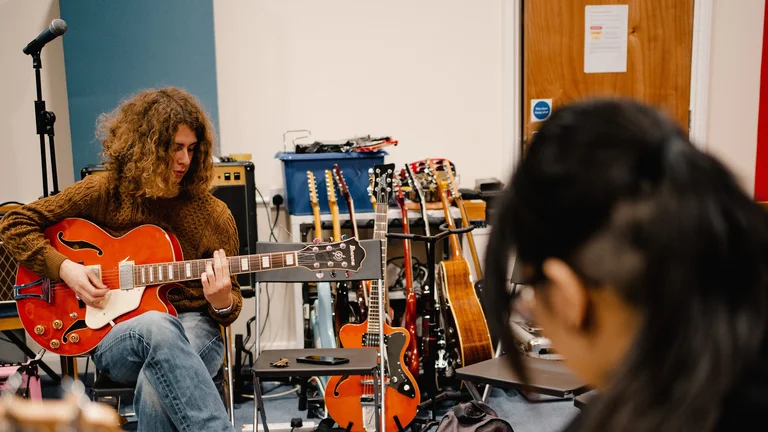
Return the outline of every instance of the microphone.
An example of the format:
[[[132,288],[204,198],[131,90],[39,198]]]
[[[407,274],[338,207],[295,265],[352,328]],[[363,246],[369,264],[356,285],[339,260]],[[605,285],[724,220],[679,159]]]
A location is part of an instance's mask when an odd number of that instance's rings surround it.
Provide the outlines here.
[[[67,24],[62,19],[54,19],[49,27],[42,32],[23,49],[23,54],[33,54],[38,52],[49,42],[59,36],[63,35],[67,30]]]

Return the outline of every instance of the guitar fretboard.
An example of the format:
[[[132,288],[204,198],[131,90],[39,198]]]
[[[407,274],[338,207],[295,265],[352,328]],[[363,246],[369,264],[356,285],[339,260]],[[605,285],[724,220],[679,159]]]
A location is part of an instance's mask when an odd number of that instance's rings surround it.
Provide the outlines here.
[[[132,266],[134,286],[142,286],[185,281],[199,279],[209,264],[214,267],[214,258],[174,262],[139,265]],[[228,265],[229,273],[233,275],[244,273],[251,273],[299,266],[300,255],[297,251],[286,252],[261,254],[227,257],[225,265]]]
[[[377,202],[376,206],[373,239],[381,240],[381,263],[383,272],[386,268],[387,246],[387,239],[386,235],[388,228],[388,202],[380,203]],[[383,287],[379,287],[378,281],[372,281],[369,302],[368,332],[376,334],[380,332],[380,324],[379,291],[385,289],[387,285],[385,277],[385,273],[383,273],[382,278]]]

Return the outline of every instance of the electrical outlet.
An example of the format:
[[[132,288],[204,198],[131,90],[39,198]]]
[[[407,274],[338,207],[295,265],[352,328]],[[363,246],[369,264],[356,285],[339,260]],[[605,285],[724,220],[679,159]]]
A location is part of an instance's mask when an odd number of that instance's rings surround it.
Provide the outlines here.
[[[273,206],[272,202],[272,198],[276,195],[280,195],[285,199],[286,197],[285,192],[283,188],[273,188],[269,190],[269,195],[267,198],[269,201],[269,206]]]

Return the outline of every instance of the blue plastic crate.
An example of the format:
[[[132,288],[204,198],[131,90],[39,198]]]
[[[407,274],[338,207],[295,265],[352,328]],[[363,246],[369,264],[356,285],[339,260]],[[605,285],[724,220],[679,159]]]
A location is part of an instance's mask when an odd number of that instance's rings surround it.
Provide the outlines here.
[[[354,202],[355,209],[357,213],[373,211],[368,194],[369,177],[368,170],[378,164],[383,164],[387,152],[380,151],[364,153],[332,153],[298,154],[291,152],[278,152],[275,157],[282,160],[284,184],[286,195],[286,210],[293,215],[312,215],[306,171],[312,171],[315,177],[321,213],[330,214],[327,198],[327,191],[325,179],[325,170],[332,170],[334,164],[338,164]],[[342,215],[348,214],[347,205],[337,186],[336,191],[338,206]]]

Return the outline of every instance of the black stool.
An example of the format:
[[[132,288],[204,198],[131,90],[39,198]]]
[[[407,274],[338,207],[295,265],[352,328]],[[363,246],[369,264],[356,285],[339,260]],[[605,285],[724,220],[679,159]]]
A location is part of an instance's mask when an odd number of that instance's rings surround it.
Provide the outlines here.
[[[308,377],[317,376],[352,375],[373,375],[374,381],[374,402],[376,406],[377,415],[376,430],[381,430],[379,410],[381,397],[378,381],[378,352],[376,348],[355,348],[349,349],[340,348],[336,349],[306,349],[268,350],[262,351],[251,371],[253,378],[256,400],[254,406],[254,431],[258,431],[258,412],[260,412],[261,419],[265,432],[269,431],[260,388],[260,378]],[[335,365],[325,365],[297,363],[296,358],[310,355],[327,356],[349,358],[349,363]],[[276,362],[282,358],[287,358],[290,362],[287,367],[280,368],[271,366],[271,362]]]

